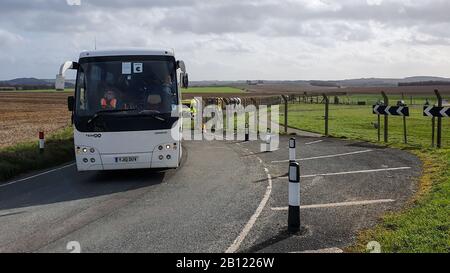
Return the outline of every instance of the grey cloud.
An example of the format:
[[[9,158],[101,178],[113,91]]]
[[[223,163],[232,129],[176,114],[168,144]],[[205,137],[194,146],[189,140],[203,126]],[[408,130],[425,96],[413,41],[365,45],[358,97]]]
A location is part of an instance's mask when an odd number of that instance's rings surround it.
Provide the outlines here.
[[[323,1],[319,9],[311,5],[312,1],[243,1],[231,0],[227,1],[173,0],[83,0],[80,7],[68,6],[64,0],[4,0],[1,4],[0,22],[18,31],[51,32],[107,31],[117,24],[131,24],[137,13],[141,16],[142,25],[153,31],[164,30],[173,33],[191,33],[200,35],[234,33],[258,33],[262,35],[311,37],[328,35],[332,38],[354,41],[369,39],[373,36],[367,22],[373,21],[382,23],[386,29],[393,28],[449,23],[450,1],[383,1],[378,5],[368,5],[366,1]],[[149,21],[143,14],[150,16],[153,11],[158,11],[163,15],[158,22]],[[12,20],[12,18],[22,18],[19,20]]]
[[[45,55],[47,51],[52,51],[53,56],[68,55],[86,46],[92,47],[94,37],[98,38],[98,44],[107,47],[168,45],[184,51],[190,56],[206,53],[213,58],[219,56],[235,56],[242,52],[244,59],[257,61],[271,55],[270,60],[279,60],[282,56],[277,50],[280,46],[286,51],[298,51],[307,52],[304,61],[316,60],[318,56],[336,54],[347,49],[358,49],[362,44],[375,51],[396,50],[402,57],[402,46],[409,47],[421,46],[431,51],[436,46],[449,45],[450,37],[450,1],[438,0],[384,0],[371,6],[364,0],[287,0],[283,1],[269,0],[81,0],[81,6],[68,6],[65,0],[0,0],[0,47],[4,50],[4,55],[23,56],[25,61],[36,58],[19,47],[12,49],[16,44],[26,44],[40,49]],[[367,61],[356,53],[361,63]],[[240,63],[240,69],[246,68],[246,63]],[[230,64],[224,59],[224,67]],[[4,69],[0,74],[10,72]],[[62,44],[71,49],[63,48]],[[317,61],[311,61],[312,66]]]
[[[23,41],[23,37],[19,35],[13,33],[0,29],[0,48],[4,48],[11,47],[17,45],[18,42]]]

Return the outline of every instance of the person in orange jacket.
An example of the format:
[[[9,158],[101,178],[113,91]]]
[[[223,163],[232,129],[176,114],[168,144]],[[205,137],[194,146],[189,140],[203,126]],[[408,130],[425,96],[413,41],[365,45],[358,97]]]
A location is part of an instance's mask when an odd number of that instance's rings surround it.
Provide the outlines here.
[[[116,97],[116,94],[114,90],[110,88],[109,88],[107,89],[106,89],[104,97],[102,98],[100,103],[101,109],[106,110],[112,110],[117,109],[118,105],[118,101]]]

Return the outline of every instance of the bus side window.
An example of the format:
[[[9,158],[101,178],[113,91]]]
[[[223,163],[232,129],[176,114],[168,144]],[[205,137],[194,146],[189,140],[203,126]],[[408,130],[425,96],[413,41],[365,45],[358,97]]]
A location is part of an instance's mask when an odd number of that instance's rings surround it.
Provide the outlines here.
[[[79,72],[78,85],[80,86],[79,91],[79,100],[80,106],[79,104],[79,109],[85,111],[86,109],[86,99],[85,80],[85,73],[81,71]]]

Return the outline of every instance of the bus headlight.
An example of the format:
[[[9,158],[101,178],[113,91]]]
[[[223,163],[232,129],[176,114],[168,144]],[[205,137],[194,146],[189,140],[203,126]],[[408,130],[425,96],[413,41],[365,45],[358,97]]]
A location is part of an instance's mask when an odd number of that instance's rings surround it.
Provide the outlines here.
[[[168,150],[172,147],[170,145],[166,145],[166,149]]]
[[[87,153],[88,149],[86,148],[84,148],[82,149],[83,153]]]

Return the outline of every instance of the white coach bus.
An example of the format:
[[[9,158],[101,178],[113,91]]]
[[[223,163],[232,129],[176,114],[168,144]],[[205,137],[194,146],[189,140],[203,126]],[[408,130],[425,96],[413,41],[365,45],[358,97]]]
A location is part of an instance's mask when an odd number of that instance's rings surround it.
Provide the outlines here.
[[[69,68],[77,71],[75,95],[68,98],[68,107],[72,114],[72,119],[74,127],[74,141],[77,167],[79,171],[156,168],[175,168],[179,166],[182,154],[181,137],[182,130],[181,101],[181,95],[180,88],[188,88],[188,77],[183,61],[176,61],[174,53],[170,51],[160,50],[119,50],[117,51],[90,51],[82,52],[78,62],[66,62],[61,66],[55,85],[57,90],[64,89],[64,74]]]

